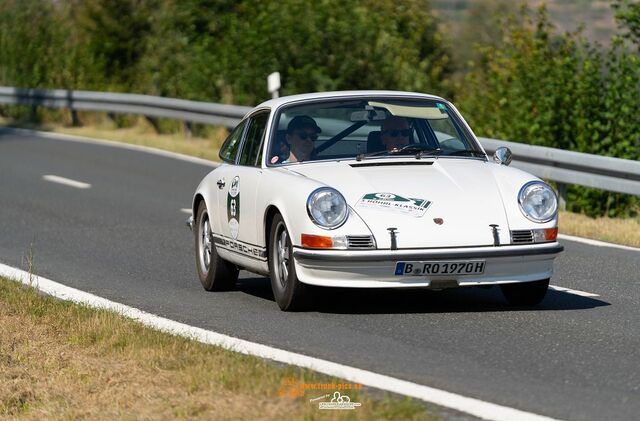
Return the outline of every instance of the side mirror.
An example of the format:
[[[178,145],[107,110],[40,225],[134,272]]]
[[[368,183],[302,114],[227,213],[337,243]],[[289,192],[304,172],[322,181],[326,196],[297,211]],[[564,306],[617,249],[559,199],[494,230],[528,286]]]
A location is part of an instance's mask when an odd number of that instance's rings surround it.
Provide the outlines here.
[[[507,166],[511,163],[512,159],[512,153],[510,149],[506,147],[500,147],[494,152],[493,157],[494,162]]]

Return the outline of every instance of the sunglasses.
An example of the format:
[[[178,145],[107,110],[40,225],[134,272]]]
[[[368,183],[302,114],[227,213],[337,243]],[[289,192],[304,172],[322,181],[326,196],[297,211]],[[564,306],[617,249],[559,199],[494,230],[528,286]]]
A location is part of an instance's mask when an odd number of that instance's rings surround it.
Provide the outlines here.
[[[386,130],[382,131],[383,136],[384,135],[388,135],[392,137],[409,137],[411,134],[411,129],[393,129],[391,130]]]
[[[315,141],[318,139],[318,135],[315,133],[310,133],[302,131],[303,132],[295,132],[295,135],[299,137],[300,139],[305,140],[309,139],[313,141]]]

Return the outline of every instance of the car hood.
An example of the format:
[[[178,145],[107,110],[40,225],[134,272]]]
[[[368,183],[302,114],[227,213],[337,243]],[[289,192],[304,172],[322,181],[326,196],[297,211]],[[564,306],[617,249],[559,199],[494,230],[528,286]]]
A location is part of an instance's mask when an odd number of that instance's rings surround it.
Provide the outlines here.
[[[391,235],[388,228],[396,228],[396,242],[398,248],[481,246],[494,245],[495,241],[492,225],[497,225],[500,244],[510,243],[508,223],[502,197],[492,169],[496,165],[481,160],[440,158],[433,160],[414,160],[313,163],[296,166],[289,170],[335,188],[342,193],[353,211],[361,217],[375,237],[377,248],[391,248]]]

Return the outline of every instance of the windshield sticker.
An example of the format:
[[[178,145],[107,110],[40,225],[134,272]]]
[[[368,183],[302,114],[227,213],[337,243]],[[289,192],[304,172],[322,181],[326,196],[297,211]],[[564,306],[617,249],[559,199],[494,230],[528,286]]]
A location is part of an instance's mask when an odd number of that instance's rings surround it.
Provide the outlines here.
[[[390,193],[368,193],[363,196],[356,204],[357,207],[381,210],[410,215],[416,217],[422,217],[425,213],[432,203],[426,199],[412,198],[406,198],[402,196]]]
[[[230,188],[228,192],[227,202],[228,224],[230,230],[231,238],[236,239],[238,235],[240,214],[239,175],[233,178]]]
[[[439,109],[442,114],[446,114],[446,109],[447,111],[446,105],[441,103],[436,103],[437,108]]]

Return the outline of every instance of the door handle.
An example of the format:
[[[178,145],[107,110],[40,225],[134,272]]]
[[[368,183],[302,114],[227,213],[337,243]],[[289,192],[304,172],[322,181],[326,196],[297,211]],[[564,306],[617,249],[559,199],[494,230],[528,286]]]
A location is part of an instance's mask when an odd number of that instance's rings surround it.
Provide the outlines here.
[[[217,185],[219,189],[222,189],[225,185],[225,181],[224,179],[220,179],[217,181]]]

